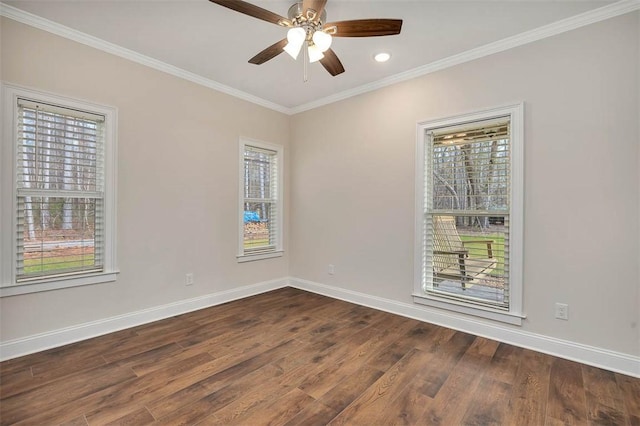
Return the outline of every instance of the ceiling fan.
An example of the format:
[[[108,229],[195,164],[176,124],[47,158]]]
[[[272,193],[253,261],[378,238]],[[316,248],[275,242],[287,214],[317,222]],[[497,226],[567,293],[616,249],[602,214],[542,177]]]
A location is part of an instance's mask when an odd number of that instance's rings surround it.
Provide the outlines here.
[[[287,18],[247,2],[239,0],[209,0],[214,3],[236,11],[289,29],[286,38],[277,42],[258,53],[247,62],[260,65],[272,59],[284,51],[295,59],[302,50],[309,63],[319,61],[328,72],[333,76],[344,73],[344,67],[335,53],[331,48],[332,37],[365,37],[395,35],[400,33],[402,25],[402,19],[365,19],[331,22],[327,23],[325,7],[327,0],[305,0],[296,2],[289,9]],[[305,62],[305,82],[306,78],[306,60]],[[305,44],[307,48],[302,49]]]

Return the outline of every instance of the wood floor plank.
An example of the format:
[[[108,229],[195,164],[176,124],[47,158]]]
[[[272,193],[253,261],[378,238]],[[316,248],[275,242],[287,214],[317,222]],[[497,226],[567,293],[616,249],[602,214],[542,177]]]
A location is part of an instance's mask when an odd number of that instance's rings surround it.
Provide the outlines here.
[[[462,423],[465,413],[474,397],[486,370],[498,346],[498,342],[478,337],[465,353],[447,379],[425,411],[424,417],[427,424],[440,425],[457,425]]]
[[[51,362],[43,363],[33,367],[31,370],[33,378],[42,382],[46,382],[60,377],[101,366],[106,364],[106,362],[102,356],[97,355],[90,357],[81,359],[71,363],[66,362],[63,360],[56,360],[56,362]]]
[[[264,364],[272,369],[261,368],[248,373],[241,371],[241,377],[211,375],[195,383],[149,405],[151,411],[157,418],[162,418],[182,407],[201,399],[231,384],[234,386],[225,390],[226,396],[236,390],[238,395],[249,387],[251,383],[264,382],[266,377],[283,376],[287,370],[296,367],[309,369],[306,363],[312,357],[322,356],[322,352],[329,350],[331,345],[317,345],[309,347],[306,354],[299,353],[303,350],[294,351],[289,355],[282,357],[279,361],[271,362],[267,359],[263,359]],[[295,364],[291,362],[284,362],[288,357],[296,360]]]
[[[215,412],[216,424],[235,425],[256,425],[260,424],[269,425],[284,425],[302,411],[305,406],[313,402],[314,399],[297,388],[293,388],[278,398],[273,398],[273,395],[267,392],[263,392],[267,397],[263,399],[259,398],[247,398],[247,402],[241,397],[235,404]],[[208,424],[205,420],[204,424]]]
[[[582,375],[581,365],[571,361],[555,358],[551,366],[550,377],[549,396],[547,406],[546,422],[559,421],[568,424],[582,425],[587,423],[587,416],[585,390]]]
[[[85,408],[85,415],[90,424],[96,423],[101,424],[110,422],[143,406],[155,399],[163,396],[174,387],[189,381],[200,372],[209,370],[216,361],[208,354],[204,353],[195,355],[187,359],[182,360],[172,365],[167,365],[167,369],[161,374],[147,375],[132,383],[127,392],[111,394],[94,409]]]
[[[191,404],[209,405],[210,409],[223,407],[223,403],[229,403],[238,397],[255,383],[262,383],[282,373],[272,365],[265,366],[250,372],[238,379],[219,380],[210,376],[181,389],[165,397],[152,402],[148,406],[151,413],[157,418],[166,421],[180,417],[173,415],[187,406],[186,411],[192,411]],[[215,397],[217,405],[215,406],[208,401]]]
[[[485,374],[490,377],[508,384],[514,384],[519,365],[522,355],[523,349],[503,343],[498,346],[487,372]]]
[[[588,419],[590,424],[605,425],[616,425],[625,424],[627,419],[624,401],[622,393],[618,387],[614,373],[590,366],[582,365],[582,370],[585,389]]]
[[[404,334],[402,339],[403,343],[412,347],[417,348],[425,348],[425,344],[427,346],[432,342],[431,338],[439,331],[439,327],[428,323],[417,323],[412,327]]]
[[[356,336],[358,338],[366,337],[366,341],[352,349],[345,357],[328,364],[317,374],[304,381],[300,386],[303,391],[317,399],[321,398],[327,392],[338,382],[344,377],[352,374],[359,369],[362,364],[366,364],[372,359],[379,355],[382,350],[394,342],[400,337],[395,334],[385,331],[380,331],[374,328],[368,327]],[[359,342],[353,338],[350,343],[354,344]]]
[[[377,355],[371,359],[368,363],[369,366],[382,372],[385,372],[401,359],[412,347],[401,341],[396,341],[379,351]]]
[[[198,338],[206,339],[215,332],[207,326],[194,325],[190,328],[185,330],[179,330],[162,334],[158,334],[152,333],[148,335],[141,335],[131,341],[110,349],[103,352],[102,355],[109,363],[123,360],[133,356],[139,354],[164,346],[169,342],[175,342],[184,347],[188,347],[190,345],[183,345],[180,339],[187,336],[194,340]]]
[[[550,356],[528,350],[524,350],[522,354],[512,391],[511,398],[509,404],[511,408],[508,417],[505,419],[507,423],[518,424],[544,424],[545,420],[550,380],[550,374],[552,358]]]
[[[184,381],[188,381],[192,375],[205,371],[211,357],[207,353],[195,355],[190,358],[177,360],[155,374],[139,377],[135,377],[127,381],[110,386],[86,396],[57,406],[46,411],[34,413],[28,420],[28,424],[38,424],[59,423],[84,413],[96,412],[105,418],[115,419],[130,411],[130,407],[138,408],[138,401],[143,404],[146,398],[154,398],[154,391],[171,389],[170,385]],[[119,368],[111,365],[111,369]]]
[[[253,414],[247,418],[245,424],[255,424],[284,425],[303,411],[305,407],[316,401],[298,388],[294,388],[262,410],[254,410]]]
[[[336,416],[337,412],[332,408],[326,406],[318,401],[315,401],[308,404],[294,417],[287,422],[284,426],[295,426],[299,425],[310,426],[323,426],[327,424]]]
[[[508,384],[485,375],[480,382],[467,409],[463,418],[462,423],[466,425],[501,425],[505,424],[506,411],[504,407],[508,406],[508,403],[512,386]]]
[[[102,354],[103,351],[128,341],[135,338],[137,335],[133,330],[127,329],[63,346],[36,353],[31,355],[10,360],[0,363],[0,374],[2,375],[21,369],[35,367],[43,363],[52,362],[59,362],[62,358],[67,363],[72,363],[78,360]]]
[[[89,371],[67,376],[65,378],[19,394],[11,396],[2,400],[2,422],[12,423],[29,418],[35,413],[45,411],[91,394],[108,387],[135,377],[133,371],[127,368],[119,368],[113,369],[106,366],[102,366]]]
[[[204,420],[216,411],[232,403],[247,393],[247,389],[250,389],[253,383],[257,382],[262,383],[269,382],[273,377],[277,377],[280,373],[278,369],[272,365],[268,364],[244,376],[239,377],[237,381],[220,382],[215,380],[215,385],[211,384],[211,388],[207,389],[206,396],[203,397],[186,405],[177,404],[180,408],[169,411],[164,416],[165,410],[160,404],[154,404],[152,413],[159,417],[158,424],[174,425],[179,424],[189,425],[197,423]],[[210,389],[218,389],[213,391]]]
[[[616,381],[619,389],[623,396],[625,407],[625,411],[629,424],[635,426],[640,426],[640,379],[634,378],[623,374],[615,373]]]
[[[406,355],[384,374],[330,422],[331,425],[361,424],[376,424],[377,420],[384,416],[386,408],[408,384],[415,375],[426,365],[430,362],[433,355],[413,348]]]
[[[375,421],[382,425],[416,425],[427,424],[425,417],[425,413],[433,403],[433,399],[425,395],[420,389],[423,385],[420,380],[413,378],[405,388],[400,391],[398,395],[392,398],[380,415]]]
[[[33,381],[33,378],[30,367],[23,367],[23,368],[14,370],[10,373],[6,373],[0,380],[0,399],[3,399],[21,392],[27,389]]]
[[[84,416],[80,416],[78,417],[66,422],[60,423],[60,426],[87,426],[88,424],[85,417]]]
[[[319,400],[322,404],[331,408],[337,413],[340,412],[350,404],[383,375],[382,371],[372,368],[368,366],[364,366],[351,375],[346,377],[327,392]]]
[[[151,404],[149,408],[154,416],[160,417],[162,422],[168,424],[185,422],[190,423],[203,420],[204,416],[195,416],[192,412],[194,411],[192,406],[205,407],[208,412],[214,411],[215,405],[224,401],[225,405],[234,401],[242,392],[246,390],[248,385],[242,383],[242,378],[254,371],[269,366],[269,361],[285,356],[287,352],[293,350],[296,342],[292,340],[267,350],[254,357],[225,369],[208,377],[198,384],[208,390],[208,395],[178,411],[174,414],[168,416],[162,411],[163,404]],[[241,385],[229,388],[228,384],[235,381]],[[184,396],[180,394],[175,396],[179,399]],[[282,373],[274,368],[277,375]],[[175,403],[176,397],[171,400]]]
[[[153,423],[155,419],[146,408],[143,407],[133,412],[127,414],[111,422],[104,424],[108,426],[125,425],[133,425],[140,426],[149,424]]]
[[[461,358],[472,345],[476,337],[467,333],[455,332],[452,336],[440,345],[435,353],[431,352],[432,356],[429,364],[424,366],[419,372],[417,376],[423,382],[420,391],[427,396],[434,398],[447,380],[450,373]]]
[[[0,425],[204,424],[371,425],[412,424],[454,425],[463,424],[547,425],[566,424],[605,424],[640,425],[640,379],[613,373],[452,330],[291,288],[284,288],[0,363]]]
[[[139,376],[152,372],[160,368],[164,368],[166,363],[170,363],[186,355],[188,351],[184,349],[175,343],[171,342],[163,346],[157,347],[142,353],[134,355],[116,362],[117,365],[122,366],[126,366],[130,368]]]
[[[88,358],[79,359],[72,363],[67,363],[59,361],[41,363],[27,371],[21,371],[20,380],[16,380],[16,377],[8,377],[6,381],[3,378],[2,385],[1,398],[6,398],[10,396],[40,387],[57,379],[101,366],[105,365],[106,361],[100,356],[96,355]]]

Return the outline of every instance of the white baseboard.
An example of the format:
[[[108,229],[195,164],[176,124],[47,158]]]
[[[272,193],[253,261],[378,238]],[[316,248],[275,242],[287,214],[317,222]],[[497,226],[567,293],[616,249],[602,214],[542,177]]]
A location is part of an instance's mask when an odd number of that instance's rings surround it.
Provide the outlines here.
[[[159,320],[243,298],[288,286],[288,279],[282,278],[276,280],[268,281],[202,296],[125,314],[61,329],[4,342],[0,342],[0,361],[6,360],[68,344]]]
[[[640,357],[625,354],[533,333],[478,321],[464,316],[440,311],[423,306],[400,302],[310,281],[291,277],[268,281],[185,300],[117,316],[0,343],[0,361],[6,360],[68,344],[178,315],[289,286],[403,316],[435,324],[525,348],[640,378]]]
[[[292,277],[288,280],[290,286],[296,288],[369,307],[399,315],[488,338],[502,342],[609,370],[640,378],[640,357],[630,355],[564,340],[484,322],[480,322],[475,319],[441,311],[421,305],[400,302],[310,281]]]

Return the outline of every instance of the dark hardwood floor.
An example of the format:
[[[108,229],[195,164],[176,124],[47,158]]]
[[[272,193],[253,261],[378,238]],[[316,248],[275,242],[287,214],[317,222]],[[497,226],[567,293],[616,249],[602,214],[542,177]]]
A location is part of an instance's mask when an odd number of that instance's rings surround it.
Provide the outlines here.
[[[435,425],[484,424],[522,425],[595,424],[640,425],[640,380],[505,344],[294,289],[286,288],[1,363],[0,423],[44,425],[144,424],[347,425],[431,424]]]

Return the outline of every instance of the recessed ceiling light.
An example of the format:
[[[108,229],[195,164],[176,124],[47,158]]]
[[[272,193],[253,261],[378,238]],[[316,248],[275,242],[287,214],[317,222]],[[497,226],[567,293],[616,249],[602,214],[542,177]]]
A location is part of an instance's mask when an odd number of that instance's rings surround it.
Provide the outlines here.
[[[389,60],[391,56],[390,54],[385,52],[382,52],[375,55],[374,58],[377,62],[385,62]]]

